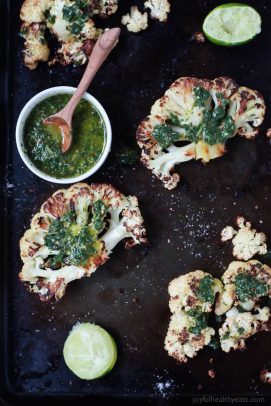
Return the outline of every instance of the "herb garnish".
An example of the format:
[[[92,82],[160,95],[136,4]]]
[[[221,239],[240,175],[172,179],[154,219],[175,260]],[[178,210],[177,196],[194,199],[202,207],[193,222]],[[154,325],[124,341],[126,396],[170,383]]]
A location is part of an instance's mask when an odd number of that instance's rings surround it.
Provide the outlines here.
[[[204,302],[208,302],[212,304],[213,304],[215,297],[215,295],[213,289],[214,281],[211,275],[205,275],[200,281],[197,291],[197,296]]]
[[[206,313],[201,312],[201,310],[199,309],[192,309],[187,311],[188,316],[192,317],[193,319],[193,325],[189,327],[189,332],[198,336],[201,334],[202,330],[206,328],[207,326],[208,318],[208,314]]]
[[[203,108],[201,122],[197,125],[185,123],[177,114],[170,113],[168,118],[165,124],[160,124],[155,126],[152,134],[154,138],[162,148],[166,148],[170,145],[180,140],[195,142],[202,140],[209,145],[222,144],[226,142],[227,139],[232,137],[236,131],[234,120],[227,114],[227,109],[229,102],[222,93],[216,93],[216,97],[218,101],[218,105],[213,109],[211,105],[212,98],[210,92],[201,87],[195,87],[193,91],[194,95],[194,105]],[[179,127],[180,131],[179,130],[173,127]]]
[[[241,302],[244,302],[251,299],[262,296],[267,295],[268,291],[268,287],[267,286],[264,282],[260,281],[256,278],[254,276],[243,273],[237,275],[235,279],[236,293],[238,297]]]
[[[96,253],[97,234],[98,230],[94,229],[94,227],[87,225],[81,226],[76,223],[76,215],[75,211],[70,211],[61,217],[53,221],[49,227],[48,232],[45,237],[45,245],[50,249],[59,251],[59,253],[48,260],[48,267],[57,268],[63,264],[70,265],[80,265],[85,266],[89,258]],[[101,220],[97,212],[101,207],[101,216],[103,216],[103,206],[99,204],[94,209],[93,221],[96,226],[100,226],[99,220]]]

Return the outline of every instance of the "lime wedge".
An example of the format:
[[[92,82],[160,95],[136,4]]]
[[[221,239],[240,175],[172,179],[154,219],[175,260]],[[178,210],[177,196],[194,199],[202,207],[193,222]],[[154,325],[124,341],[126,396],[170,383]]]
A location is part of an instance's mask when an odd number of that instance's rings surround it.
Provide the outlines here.
[[[64,345],[63,353],[66,364],[75,375],[82,379],[90,380],[98,378],[110,372],[114,366],[117,358],[117,349],[115,341],[109,333],[101,327],[97,325],[88,323],[83,323],[74,326],[69,335]]]
[[[248,42],[261,32],[261,18],[258,12],[252,7],[242,3],[227,3],[217,7],[210,12],[205,19],[203,25],[203,31],[206,37],[212,42],[218,45],[227,46],[234,46],[241,45]]]

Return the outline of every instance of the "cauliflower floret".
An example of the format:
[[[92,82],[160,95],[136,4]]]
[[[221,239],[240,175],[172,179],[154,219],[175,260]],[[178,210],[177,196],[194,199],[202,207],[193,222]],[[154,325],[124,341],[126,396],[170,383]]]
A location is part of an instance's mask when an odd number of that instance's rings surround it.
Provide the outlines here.
[[[215,311],[218,316],[225,313],[234,306],[241,306],[243,310],[251,311],[255,306],[255,304],[259,301],[260,297],[267,296],[271,297],[271,269],[266,265],[256,260],[252,260],[247,262],[233,261],[225,272],[222,277],[222,282],[224,283],[223,292],[219,294],[216,302]]]
[[[74,3],[68,0],[59,0],[54,2],[50,10],[51,19],[47,21],[47,25],[57,38],[61,45],[61,47],[57,50],[55,58],[49,64],[54,64],[55,62],[59,62],[65,65],[70,64],[81,65],[86,63],[89,55],[96,41],[102,33],[103,31],[96,28],[92,18],[84,18],[84,12],[80,9],[75,7]],[[74,18],[69,17],[73,14],[74,12]],[[80,20],[80,24],[76,22]]]
[[[221,241],[224,242],[232,239],[237,233],[237,231],[231,226],[227,226],[222,230],[221,235]]]
[[[239,349],[245,349],[246,347],[245,341],[250,337],[256,333],[260,331],[269,331],[270,327],[268,323],[270,316],[270,309],[267,307],[260,308],[256,306],[253,313],[251,312],[241,312],[241,314],[235,306],[226,313],[226,319],[223,325],[219,330],[219,334],[221,343],[221,347],[223,351],[228,352],[232,349],[234,350]]]
[[[226,241],[232,239],[233,247],[233,255],[238,259],[247,261],[257,254],[263,255],[267,253],[266,235],[262,232],[260,233],[253,229],[250,222],[246,221],[244,217],[237,217],[236,223],[239,228],[237,231],[230,227],[229,226],[223,229],[221,233],[221,240]]]
[[[137,142],[142,151],[141,160],[145,166],[153,172],[164,184],[167,189],[175,188],[181,176],[174,172],[174,165],[193,159],[199,159],[206,163],[225,154],[226,150],[225,144],[228,139],[233,137],[237,134],[242,135],[244,125],[241,111],[246,111],[246,118],[251,110],[251,99],[247,95],[250,89],[245,92],[230,78],[222,77],[212,80],[183,77],[174,82],[166,92],[164,96],[155,102],[148,117],[141,122],[137,130]],[[255,118],[250,125],[251,131],[258,131],[251,127],[260,125],[261,120]],[[237,92],[240,100],[240,106],[233,97]],[[261,111],[264,115],[264,104],[262,99]],[[247,137],[250,130],[247,126]],[[257,94],[251,90],[251,94]]]
[[[211,338],[215,333],[214,329],[208,326],[208,317],[213,307],[215,299],[217,293],[222,291],[222,285],[220,281],[214,278],[209,274],[199,270],[181,276],[171,281],[168,289],[170,297],[169,306],[172,314],[167,334],[165,340],[165,348],[168,352],[168,354],[182,363],[187,361],[187,357],[191,358],[197,355],[197,352],[210,342]]]
[[[105,17],[113,14],[117,11],[118,7],[118,0],[93,0],[95,1],[92,0],[93,6],[93,10],[94,14],[98,14],[102,17]]]
[[[145,8],[149,8],[151,12],[150,14],[153,19],[157,19],[161,22],[166,22],[168,17],[168,13],[170,12],[170,3],[166,0],[147,0],[144,4]]]
[[[254,90],[244,87],[240,87],[236,93],[232,95],[229,113],[235,122],[238,134],[248,139],[251,139],[258,135],[259,130],[258,127],[263,123],[266,108],[263,97],[260,93]]]
[[[266,369],[262,369],[260,372],[260,380],[264,383],[266,383],[271,384],[271,371],[270,371]]]
[[[142,13],[139,11],[137,6],[132,6],[130,10],[130,14],[127,14],[123,16],[121,22],[122,24],[127,26],[128,31],[136,33],[146,29],[148,26],[148,15],[146,12]]]
[[[21,257],[24,263],[22,270],[19,275],[20,279],[28,284],[29,290],[39,294],[41,300],[49,300],[53,297],[58,300],[64,295],[66,287],[71,281],[90,275],[101,265],[108,260],[110,254],[117,243],[123,239],[127,239],[125,244],[126,248],[146,242],[146,233],[136,197],[123,195],[110,185],[96,184],[88,185],[79,182],[68,189],[62,189],[53,194],[42,206],[40,212],[33,217],[30,229],[26,231],[20,242]]]
[[[22,34],[27,40],[25,43],[25,64],[31,69],[35,69],[40,61],[47,61],[49,57],[49,49],[43,34],[47,27],[60,43],[60,48],[56,50],[56,55],[49,63],[59,62],[65,65],[72,63],[76,65],[83,64],[87,61],[88,56],[91,52],[95,42],[104,31],[96,28],[91,17],[96,14],[103,16],[112,14],[116,12],[118,4],[118,0],[86,0],[78,2],[71,0],[25,0],[22,6],[20,16],[23,23],[21,32],[31,31],[28,27],[37,26],[37,22],[42,28],[42,37],[40,42],[32,32],[27,36]]]
[[[49,9],[52,5],[54,1],[55,0],[25,0],[22,5],[20,12],[20,17],[22,21],[28,25],[32,24],[33,23],[44,22],[45,20],[44,12]]]
[[[213,277],[209,274],[200,270],[197,270],[181,276],[175,279],[170,282],[168,290],[170,297],[169,305],[171,312],[182,310],[188,311],[188,310],[197,308],[204,312],[209,312],[212,310],[217,293],[222,293],[222,285],[221,281]]]
[[[33,23],[29,25],[23,24],[21,28],[21,36],[25,39],[24,48],[24,62],[27,67],[32,70],[36,68],[39,62],[43,62],[48,60],[50,52],[47,42],[44,36],[45,29],[45,25],[42,23]]]
[[[215,333],[214,329],[206,325],[204,320],[206,316],[203,314],[197,319],[186,312],[180,310],[172,314],[167,334],[165,340],[165,349],[171,357],[175,358],[178,362],[183,363],[187,362],[187,357],[192,358],[196,356],[198,351],[200,350],[210,343],[212,337]]]

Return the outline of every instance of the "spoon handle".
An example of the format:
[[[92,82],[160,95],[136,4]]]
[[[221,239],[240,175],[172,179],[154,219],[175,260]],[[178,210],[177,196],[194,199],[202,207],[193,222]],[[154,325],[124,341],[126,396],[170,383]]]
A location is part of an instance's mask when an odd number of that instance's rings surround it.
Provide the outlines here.
[[[97,41],[95,45],[89,58],[88,64],[85,71],[83,76],[75,92],[69,102],[66,106],[61,112],[61,116],[68,122],[80,100],[88,88],[95,75],[112,50],[115,46],[118,40],[120,34],[121,28],[113,28],[103,33],[103,34]]]

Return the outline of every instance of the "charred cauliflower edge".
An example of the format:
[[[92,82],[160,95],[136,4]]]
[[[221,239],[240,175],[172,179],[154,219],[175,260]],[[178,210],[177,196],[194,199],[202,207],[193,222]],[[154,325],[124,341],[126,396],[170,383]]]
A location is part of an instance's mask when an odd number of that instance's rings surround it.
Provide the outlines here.
[[[31,222],[31,228],[26,231],[20,242],[20,250],[23,267],[19,275],[20,280],[26,283],[30,291],[38,294],[41,300],[47,301],[54,297],[57,301],[64,295],[66,287],[71,281],[90,275],[101,265],[107,261],[112,250],[122,239],[126,239],[125,247],[129,248],[147,241],[143,221],[136,196],[125,196],[112,186],[105,184],[92,184],[78,183],[67,189],[61,189],[54,193],[42,206],[40,210],[33,218]],[[85,234],[89,251],[82,251],[87,260],[82,264],[68,259],[78,255],[78,251],[71,253],[64,243],[69,238],[76,238],[71,245],[78,244],[79,248]],[[63,250],[65,255],[58,257]],[[73,220],[68,219],[69,214]],[[66,231],[68,236],[65,241]]]
[[[248,139],[253,139],[259,132],[258,128],[264,119],[265,105],[262,95],[258,92],[245,87],[239,87],[230,77],[219,77],[213,80],[183,77],[176,80],[165,93],[165,95],[154,103],[149,116],[140,123],[136,134],[137,142],[141,150],[141,162],[157,177],[162,181],[165,187],[170,190],[176,187],[181,177],[174,170],[175,165],[193,159],[201,159],[204,164],[226,153],[225,142],[209,144],[203,140],[202,125],[205,113],[211,113],[212,104],[216,113],[223,107],[227,118],[232,121],[234,128],[230,137],[237,135],[242,136]],[[154,137],[156,128],[161,127],[178,137],[173,142],[163,145]],[[209,95],[202,106],[196,103],[195,89],[200,88],[203,93],[209,92]],[[189,127],[195,130],[199,129],[197,134],[193,134],[196,138],[196,142],[189,141],[187,128]],[[184,141],[183,146],[176,145],[177,140]]]
[[[50,50],[45,35],[46,28],[57,38],[60,43],[60,47],[56,52],[56,56],[48,63],[52,64],[59,62],[64,65],[71,64],[81,65],[86,62],[95,42],[103,32],[103,30],[96,28],[92,17],[98,14],[102,17],[108,16],[116,12],[118,7],[118,0],[25,0],[22,5],[20,13],[20,17],[22,21],[21,30],[21,36],[25,39],[24,48],[24,63],[31,70],[36,68],[40,62],[45,62],[49,60]]]

